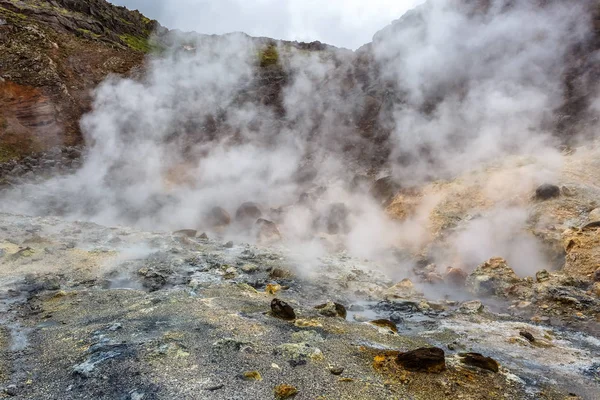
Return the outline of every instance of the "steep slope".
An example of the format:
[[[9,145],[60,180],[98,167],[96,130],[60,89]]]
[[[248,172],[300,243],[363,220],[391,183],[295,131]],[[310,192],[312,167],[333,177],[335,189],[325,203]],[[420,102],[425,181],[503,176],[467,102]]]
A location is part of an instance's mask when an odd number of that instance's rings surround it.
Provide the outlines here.
[[[148,40],[150,33],[160,26],[154,21],[150,21],[138,13],[115,7],[103,1],[80,2],[76,1],[17,1],[1,0],[0,8],[0,161],[41,151],[57,145],[69,145],[80,143],[79,117],[90,108],[91,90],[109,74],[123,74],[142,64],[145,52],[149,49]]]

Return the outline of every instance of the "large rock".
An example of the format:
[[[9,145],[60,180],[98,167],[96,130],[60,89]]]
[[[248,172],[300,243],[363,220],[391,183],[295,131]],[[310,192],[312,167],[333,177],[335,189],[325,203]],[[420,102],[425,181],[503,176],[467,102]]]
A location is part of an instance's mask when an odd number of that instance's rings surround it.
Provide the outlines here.
[[[384,293],[384,299],[392,301],[396,299],[412,299],[418,297],[422,297],[422,292],[418,291],[410,279],[404,279],[387,289]]]
[[[257,220],[261,218],[263,214],[258,204],[253,202],[244,202],[237,210],[235,216],[236,221],[246,224],[249,223],[254,224]]]
[[[394,196],[401,187],[395,182],[391,176],[386,176],[375,181],[370,189],[370,193],[375,200],[379,203],[384,206],[388,205],[390,203]]]
[[[405,369],[411,371],[435,373],[439,373],[445,370],[445,354],[443,350],[435,347],[429,348],[421,348],[411,351],[400,353],[397,358],[397,363]]]
[[[557,185],[547,184],[540,185],[536,190],[535,197],[538,200],[547,200],[561,196],[560,195],[560,189]]]
[[[499,372],[499,366],[498,362],[493,359],[489,357],[484,356],[478,353],[460,353],[460,359],[461,363],[479,368],[493,372]]]
[[[282,239],[282,236],[277,226],[274,222],[262,218],[257,220],[255,224],[256,234],[256,238],[259,243],[264,244],[271,244],[278,241]]]
[[[224,209],[218,206],[212,208],[209,212],[205,214],[205,220],[209,227],[218,228],[228,226],[231,222],[231,217],[229,213]]]
[[[563,271],[570,276],[585,279],[592,279],[595,272],[600,264],[600,236],[598,233],[598,228],[581,230],[577,229],[568,229],[562,233],[563,244],[566,253]]]
[[[506,296],[509,289],[521,281],[512,268],[509,267],[504,259],[500,258],[493,258],[480,265],[467,277],[466,284],[469,290],[474,294],[487,296],[491,295],[502,296]]]

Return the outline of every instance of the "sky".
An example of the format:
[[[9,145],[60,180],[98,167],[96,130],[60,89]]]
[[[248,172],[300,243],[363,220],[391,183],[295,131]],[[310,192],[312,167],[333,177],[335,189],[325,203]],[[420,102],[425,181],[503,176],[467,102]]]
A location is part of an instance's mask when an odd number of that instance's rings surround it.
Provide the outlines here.
[[[110,0],[112,3],[125,6],[132,10],[137,9],[147,16],[158,21],[167,28],[209,34],[220,34],[239,31],[244,32],[252,36],[263,36],[278,39],[304,41],[308,42],[317,40],[335,46],[355,49],[371,41],[374,34],[415,6],[425,0]]]

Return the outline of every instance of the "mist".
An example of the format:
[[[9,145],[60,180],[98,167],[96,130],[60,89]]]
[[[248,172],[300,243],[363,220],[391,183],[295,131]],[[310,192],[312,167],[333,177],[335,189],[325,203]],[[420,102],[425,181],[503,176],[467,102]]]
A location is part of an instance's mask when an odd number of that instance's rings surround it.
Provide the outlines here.
[[[237,33],[214,37],[172,33],[167,41],[172,45],[159,57],[149,56],[144,74],[137,78],[112,77],[101,84],[94,93],[93,110],[80,121],[88,148],[83,167],[71,175],[53,178],[43,184],[18,186],[2,194],[2,209],[33,215],[54,214],[111,225],[131,225],[152,231],[191,228],[213,233],[223,238],[256,242],[256,232],[235,219],[237,208],[246,201],[258,203],[263,218],[276,223],[284,243],[313,257],[342,250],[353,256],[383,260],[387,268],[399,276],[409,274],[411,266],[391,256],[396,249],[416,256],[424,253],[435,239],[428,229],[432,212],[446,200],[445,194],[424,195],[408,217],[395,220],[369,192],[369,185],[352,185],[356,175],[374,179],[390,175],[401,188],[419,189],[436,181],[460,178],[479,187],[484,200],[469,212],[483,216],[468,223],[444,240],[445,251],[431,254],[440,265],[450,264],[469,269],[493,256],[506,257],[520,274],[531,274],[545,265],[545,257],[536,239],[526,232],[527,205],[507,200],[529,196],[536,186],[557,176],[562,161],[552,129],[553,113],[563,100],[561,80],[568,51],[590,32],[584,5],[551,3],[541,9],[523,2],[507,7],[508,1],[492,1],[488,10],[463,10],[452,0],[428,2],[375,36],[373,43],[357,52],[335,49],[308,51],[285,42],[268,42]],[[373,118],[384,138],[376,144],[360,125],[360,118],[372,98],[387,92]],[[233,218],[232,224],[214,229],[205,217],[217,206]],[[500,165],[502,172],[478,180],[468,173]],[[360,74],[357,57],[366,53],[371,64],[366,77]],[[261,67],[265,50],[276,48],[278,62]],[[261,92],[261,81],[282,86],[279,94]],[[511,157],[527,157],[527,166],[515,167]]]

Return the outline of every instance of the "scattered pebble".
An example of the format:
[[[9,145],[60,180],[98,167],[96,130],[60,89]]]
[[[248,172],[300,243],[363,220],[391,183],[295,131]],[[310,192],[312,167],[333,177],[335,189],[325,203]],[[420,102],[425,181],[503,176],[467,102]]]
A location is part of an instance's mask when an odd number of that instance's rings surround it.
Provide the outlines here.
[[[285,384],[281,384],[283,385],[279,385],[274,388],[274,392],[276,399],[280,399],[282,400],[290,398],[298,394],[298,390],[293,386]]]
[[[242,374],[242,378],[245,380],[250,381],[262,381],[262,377],[260,373],[257,371],[247,371]]]

